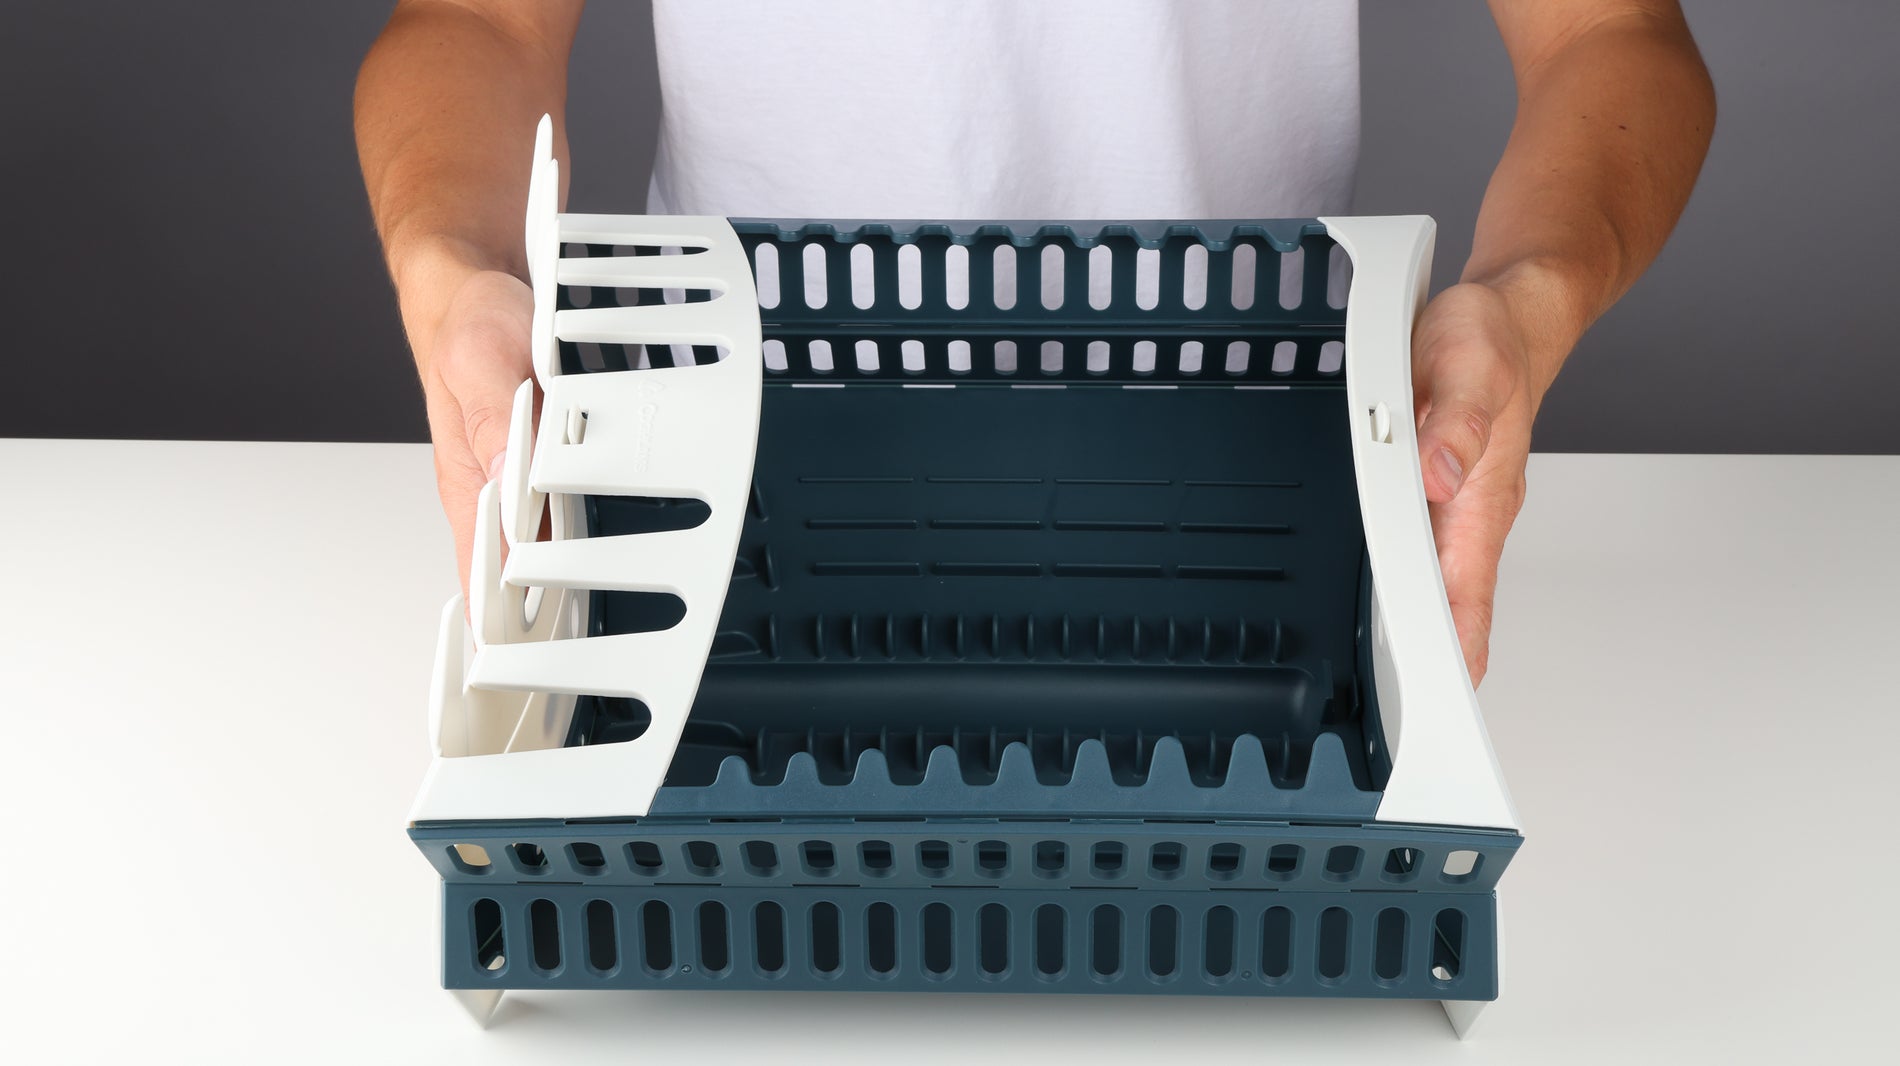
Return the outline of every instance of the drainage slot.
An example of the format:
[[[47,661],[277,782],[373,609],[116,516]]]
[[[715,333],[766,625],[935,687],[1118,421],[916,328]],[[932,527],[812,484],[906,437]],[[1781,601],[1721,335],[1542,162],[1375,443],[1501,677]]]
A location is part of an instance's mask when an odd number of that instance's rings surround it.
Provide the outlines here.
[[[505,942],[501,908],[494,899],[480,899],[474,904],[472,916],[472,930],[475,948],[476,963],[482,969],[488,971],[499,971],[506,965]]]
[[[635,873],[647,876],[657,876],[664,872],[664,861],[659,847],[651,841],[637,841],[627,845],[627,853],[630,866]]]
[[[828,902],[819,902],[812,907],[810,915],[811,956],[813,968],[822,975],[834,975],[840,972],[842,963],[842,935],[840,911],[836,905]]]
[[[730,954],[727,908],[717,901],[707,901],[700,904],[697,911],[697,920],[699,943],[699,957],[702,969],[709,973],[722,973],[729,968]]]
[[[531,903],[529,909],[529,922],[533,964],[539,971],[552,972],[559,969],[561,964],[561,948],[558,910],[552,900],[538,899]]]
[[[1158,879],[1170,879],[1180,876],[1184,862],[1184,847],[1178,843],[1161,843],[1153,846],[1150,851],[1150,875]]]
[[[1040,841],[1034,847],[1034,860],[1036,873],[1040,876],[1052,878],[1060,876],[1065,871],[1067,846],[1062,841]]]
[[[1225,978],[1233,974],[1236,928],[1236,913],[1225,905],[1209,909],[1205,917],[1203,954],[1204,968],[1207,975],[1214,978]]]
[[[895,908],[887,903],[874,903],[866,910],[866,930],[869,968],[874,974],[887,975],[895,971],[897,950],[897,929]]]
[[[948,873],[951,866],[951,852],[949,843],[939,840],[933,840],[920,843],[917,849],[919,866],[926,877],[941,877]]]
[[[859,851],[860,864],[867,876],[880,877],[889,875],[894,865],[893,847],[886,841],[866,841],[860,844]]]
[[[1407,917],[1405,912],[1398,908],[1386,908],[1379,913],[1375,928],[1375,946],[1374,973],[1379,979],[1389,981],[1398,979],[1403,973]]]
[[[1216,880],[1230,880],[1237,876],[1242,864],[1243,851],[1240,845],[1233,843],[1219,843],[1210,848],[1208,859],[1208,878]]]
[[[1102,905],[1095,908],[1091,915],[1091,967],[1094,973],[1102,977],[1112,977],[1120,973],[1122,961],[1122,913],[1119,908],[1112,905]]]
[[[925,907],[923,913],[923,958],[925,971],[935,975],[946,975],[951,971],[953,964],[954,921],[952,912],[948,905],[941,903],[934,903]]]
[[[1282,979],[1290,972],[1293,930],[1292,913],[1288,908],[1275,907],[1267,910],[1263,916],[1260,969],[1262,977],[1270,981]]]
[[[1269,877],[1285,880],[1293,878],[1297,874],[1302,856],[1302,849],[1299,845],[1281,844],[1272,847],[1269,853],[1266,870]]]
[[[988,840],[977,843],[976,851],[976,865],[980,874],[990,877],[1002,877],[1007,871],[1009,855],[1008,844],[999,840]]]
[[[748,873],[754,876],[763,877],[776,876],[779,863],[776,845],[766,841],[748,841],[742,847],[742,859]]]
[[[1044,904],[1036,909],[1034,919],[1035,947],[1035,967],[1038,974],[1048,978],[1054,978],[1062,975],[1065,968],[1066,942],[1066,923],[1064,911],[1057,904]]]
[[[587,905],[583,912],[589,967],[600,974],[613,971],[618,966],[618,942],[614,908],[607,900],[594,900]]]
[[[1178,967],[1179,945],[1179,912],[1171,906],[1159,906],[1150,911],[1148,917],[1148,970],[1155,977],[1169,977],[1175,974]]]
[[[1323,911],[1320,918],[1317,946],[1317,965],[1319,976],[1324,980],[1335,980],[1341,978],[1346,972],[1348,960],[1350,929],[1350,916],[1344,908],[1330,907]]]
[[[983,906],[978,913],[979,953],[979,968],[981,973],[993,976],[1002,975],[1007,971],[1009,962],[1009,913],[1002,904],[991,903]]]
[[[641,906],[641,929],[645,968],[651,973],[658,974],[668,971],[672,968],[674,958],[670,908],[663,902],[654,899]]]
[[[720,870],[721,862],[717,845],[709,841],[690,841],[684,847],[689,872],[699,876],[706,877],[717,876]]]
[[[783,972],[785,967],[784,911],[778,903],[764,902],[756,906],[753,913],[755,962],[760,972],[769,975],[775,975]]]
[[[1434,920],[1430,972],[1433,980],[1448,984],[1461,974],[1461,960],[1465,945],[1466,918],[1462,912],[1454,909],[1446,909],[1438,912]]]

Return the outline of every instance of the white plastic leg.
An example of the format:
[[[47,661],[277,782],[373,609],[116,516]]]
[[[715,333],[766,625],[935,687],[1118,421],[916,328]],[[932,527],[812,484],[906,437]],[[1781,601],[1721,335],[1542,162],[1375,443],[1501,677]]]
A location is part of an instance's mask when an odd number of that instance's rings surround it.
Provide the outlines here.
[[[1440,1003],[1454,1031],[1460,1039],[1468,1039],[1479,1019],[1490,1005],[1490,1001],[1447,1000]]]
[[[502,1000],[504,993],[502,989],[452,989],[448,992],[469,1014],[477,1024],[483,1028],[487,1028]]]

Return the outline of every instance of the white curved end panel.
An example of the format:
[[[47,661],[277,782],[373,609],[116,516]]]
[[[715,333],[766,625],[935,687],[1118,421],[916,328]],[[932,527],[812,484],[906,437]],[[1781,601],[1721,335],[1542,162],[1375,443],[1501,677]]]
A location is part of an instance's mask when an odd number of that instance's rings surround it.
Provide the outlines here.
[[[1344,366],[1357,485],[1373,582],[1374,685],[1394,765],[1377,815],[1378,821],[1516,830],[1517,821],[1467,673],[1440,572],[1418,455],[1411,375],[1411,328],[1427,297],[1435,224],[1423,216],[1320,218],[1353,262],[1353,273],[1346,311]]]
[[[535,378],[518,390],[502,472],[480,495],[466,633],[458,600],[444,611],[431,704],[436,753],[411,820],[625,817],[645,814],[671,760],[706,662],[731,574],[750,486],[762,387],[761,327],[751,270],[737,236],[724,218],[558,215],[558,175],[549,123],[538,133],[525,236],[535,304],[532,341]],[[694,529],[587,539],[579,516],[582,495],[697,498],[711,515]],[[563,375],[559,355],[561,342],[718,347],[724,357],[706,364]],[[685,602],[684,618],[669,630],[586,637],[586,604],[593,589],[666,593]],[[563,748],[576,697],[590,695],[638,698],[652,713],[646,733],[627,742]],[[565,284],[652,290],[704,290],[704,301],[556,310],[556,293]],[[567,243],[634,247],[639,255],[563,259]],[[533,408],[537,383],[542,397],[538,426]],[[545,519],[553,538],[539,540]]]

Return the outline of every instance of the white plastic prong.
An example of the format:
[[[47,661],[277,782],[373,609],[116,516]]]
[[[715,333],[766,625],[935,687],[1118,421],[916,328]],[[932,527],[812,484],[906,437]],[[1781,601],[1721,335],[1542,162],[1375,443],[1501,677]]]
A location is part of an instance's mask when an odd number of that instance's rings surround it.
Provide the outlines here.
[[[511,415],[510,430],[500,480],[500,492],[503,526],[510,547],[534,541],[538,535],[545,503],[545,495],[534,491],[530,482],[531,456],[534,436],[533,409],[535,382],[531,379],[522,382],[515,395]]]
[[[534,297],[534,308],[531,330],[531,359],[535,374],[545,389],[548,382],[559,373],[558,356],[559,347],[555,335],[555,311],[559,264],[562,242],[558,211],[559,161],[549,157],[539,165],[529,208],[530,214],[540,219],[541,230],[526,248]]]
[[[499,484],[493,480],[484,485],[478,498],[476,522],[469,580],[469,613],[477,648],[506,642],[505,602],[506,590],[502,584],[502,543]]]
[[[451,598],[440,617],[429,708],[429,734],[437,756],[457,757],[467,753],[464,693],[466,624],[463,615],[464,601],[460,595]]]
[[[551,115],[544,114],[537,124],[530,173],[530,183],[525,212],[524,248],[533,249],[538,247],[542,231],[555,220],[538,212],[540,184],[547,178],[543,168],[543,161],[552,158],[553,131]]]

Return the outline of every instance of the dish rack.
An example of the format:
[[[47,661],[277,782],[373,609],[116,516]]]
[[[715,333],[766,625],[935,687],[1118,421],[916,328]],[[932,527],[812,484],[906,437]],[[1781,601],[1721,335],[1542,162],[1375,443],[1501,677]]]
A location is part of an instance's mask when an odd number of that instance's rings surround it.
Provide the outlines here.
[[[826,222],[557,214],[557,167],[542,122],[528,212],[535,378],[519,389],[502,474],[482,492],[469,604],[444,609],[429,712],[435,753],[408,831],[443,880],[443,982],[484,1022],[506,989],[726,988],[1310,996],[1438,999],[1461,1034],[1499,990],[1496,884],[1522,838],[1462,661],[1436,562],[1412,421],[1408,335],[1427,286],[1433,227],[1428,218],[1102,223]]]

